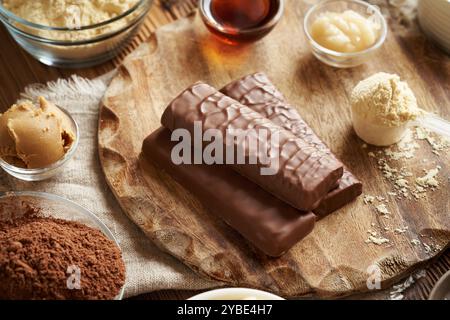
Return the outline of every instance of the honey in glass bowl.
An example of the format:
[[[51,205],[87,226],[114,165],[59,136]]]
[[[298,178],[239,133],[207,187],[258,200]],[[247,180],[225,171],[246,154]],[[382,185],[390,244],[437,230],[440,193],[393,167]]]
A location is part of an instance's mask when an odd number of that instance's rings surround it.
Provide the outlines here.
[[[215,35],[224,41],[231,44],[248,43],[261,39],[272,30],[281,18],[284,8],[284,0],[278,0],[200,0],[200,9],[203,20],[208,29]]]

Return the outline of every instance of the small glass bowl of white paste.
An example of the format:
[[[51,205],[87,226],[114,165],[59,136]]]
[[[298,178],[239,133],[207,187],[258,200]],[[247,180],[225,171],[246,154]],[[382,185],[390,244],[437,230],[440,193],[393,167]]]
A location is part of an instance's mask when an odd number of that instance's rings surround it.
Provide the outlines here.
[[[0,20],[17,43],[26,51],[42,63],[51,66],[67,68],[82,68],[100,64],[117,56],[137,31],[150,9],[153,0],[139,0],[128,10],[108,20],[95,24],[83,26],[79,26],[75,23],[73,27],[52,27],[28,21],[7,10],[3,4],[4,0],[0,0]]]
[[[387,23],[379,8],[363,1],[357,0],[329,0],[327,1],[320,1],[309,9],[304,18],[304,31],[313,53],[316,58],[328,65],[339,68],[348,68],[357,66],[362,64],[369,60],[372,55],[382,46],[386,39],[388,30]],[[340,21],[329,24],[321,24],[326,29],[321,31],[322,34],[331,34],[329,41],[334,42],[335,47],[340,47],[336,42],[336,35],[333,35],[333,30],[325,30],[328,28],[338,28],[345,31],[343,35],[352,38],[352,31],[347,30],[338,23],[346,20],[350,30],[355,26],[360,26],[360,22],[352,24],[353,17],[345,16],[346,12],[356,16],[367,25],[360,28],[361,34],[359,37],[364,37],[365,27],[373,28],[375,33],[375,39],[367,46],[360,50],[356,50],[351,52],[346,52],[345,50],[331,49],[334,46],[326,47],[318,42],[314,36],[313,29],[318,26],[314,24],[321,18],[332,15],[345,15],[337,18]]]

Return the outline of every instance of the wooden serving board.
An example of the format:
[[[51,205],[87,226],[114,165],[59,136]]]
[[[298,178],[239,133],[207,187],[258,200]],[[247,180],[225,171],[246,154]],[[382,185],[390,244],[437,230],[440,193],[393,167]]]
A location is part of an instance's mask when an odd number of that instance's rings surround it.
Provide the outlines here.
[[[390,34],[382,50],[366,65],[354,69],[340,70],[325,66],[314,58],[310,52],[301,26],[306,7],[303,1],[288,0],[284,18],[270,35],[258,43],[245,47],[231,47],[222,44],[210,36],[197,14],[161,28],[125,60],[104,96],[100,114],[99,131],[100,158],[108,183],[126,214],[162,249],[176,257],[197,272],[224,285],[261,288],[288,297],[311,295],[323,297],[337,297],[367,291],[368,267],[376,264],[380,269],[383,288],[387,286],[440,253],[448,246],[450,239],[450,214],[449,189],[450,157],[447,150],[435,155],[428,144],[422,141],[414,159],[394,161],[395,168],[405,167],[418,176],[423,176],[423,170],[440,166],[440,188],[417,201],[391,199],[386,205],[391,213],[386,217],[378,214],[373,205],[365,205],[362,198],[318,223],[314,232],[281,258],[273,259],[260,254],[239,235],[209,212],[185,189],[168,176],[140,158],[142,140],[160,126],[160,117],[165,107],[176,94],[198,80],[203,80],[219,88],[238,77],[257,71],[265,71],[317,133],[356,175],[363,181],[365,194],[385,197],[394,187],[380,172],[376,159],[367,154],[381,149],[365,149],[352,130],[349,108],[349,93],[358,81],[378,71],[397,73],[407,80],[423,107],[450,119],[450,59],[419,36],[410,36],[397,29]],[[366,242],[369,230],[376,231],[379,236],[389,239],[389,243],[378,245]],[[397,234],[393,230],[400,227],[408,227],[405,233]],[[422,243],[413,245],[413,238]],[[431,246],[431,251],[422,242]]]

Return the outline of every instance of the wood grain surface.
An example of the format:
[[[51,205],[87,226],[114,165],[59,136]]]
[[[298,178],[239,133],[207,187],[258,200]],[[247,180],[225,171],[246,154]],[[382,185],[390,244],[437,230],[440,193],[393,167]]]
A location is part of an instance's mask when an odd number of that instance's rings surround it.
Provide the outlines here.
[[[33,83],[41,83],[67,77],[74,73],[90,78],[94,78],[111,70],[120,64],[125,56],[137,47],[141,43],[158,27],[164,25],[184,16],[193,10],[197,4],[197,0],[161,1],[156,0],[139,34],[121,56],[114,60],[99,66],[86,69],[61,69],[44,66],[35,60],[18,46],[2,25],[0,29],[0,112],[5,110],[16,101],[20,93],[26,85]],[[427,59],[426,68],[431,68],[439,73],[441,55],[436,53],[437,49],[418,32],[416,23],[405,22],[402,14],[397,12],[395,7],[387,5],[387,0],[377,0],[376,3],[380,5],[393,16],[399,19],[390,19],[390,26],[403,34],[396,36],[404,47],[406,51],[413,50],[414,56]],[[450,267],[450,249],[445,254],[432,263],[427,268],[427,276],[418,281],[405,292],[405,299],[427,299],[434,284]],[[191,291],[171,290],[144,294],[135,299],[157,300],[164,299],[185,299],[197,293]],[[366,295],[362,298],[376,298],[372,295]],[[448,74],[443,80],[448,82]],[[165,5],[166,1],[174,5]],[[388,294],[380,296],[385,299]]]
[[[272,34],[257,44],[241,48],[222,45],[209,35],[198,16],[194,15],[161,28],[124,61],[105,96],[100,114],[99,137],[100,157],[108,182],[125,212],[159,247],[177,257],[195,271],[225,284],[261,288],[289,297],[305,296],[336,297],[367,291],[368,266],[376,265],[380,268],[384,288],[442,252],[448,246],[450,235],[448,179],[450,159],[447,152],[436,157],[424,141],[417,152],[416,159],[431,159],[432,165],[441,167],[441,188],[418,201],[393,199],[387,204],[390,213],[387,218],[379,215],[373,207],[364,204],[362,198],[319,223],[312,234],[279,259],[270,259],[262,255],[221,221],[215,218],[185,189],[144,161],[139,161],[142,140],[159,126],[161,114],[168,102],[181,90],[200,79],[219,87],[236,78],[255,71],[265,71],[299,110],[307,122],[356,175],[364,182],[366,194],[386,196],[394,187],[381,174],[376,160],[368,155],[369,150],[377,153],[378,149],[365,149],[352,131],[348,105],[349,92],[358,81],[375,72],[382,71],[397,73],[409,82],[423,107],[449,118],[449,93],[450,59],[419,37],[412,39],[400,28],[395,28],[381,51],[366,65],[351,70],[337,70],[321,64],[311,54],[300,26],[306,7],[303,2],[291,0],[288,4],[284,19]],[[399,160],[395,165],[407,168],[419,177],[424,167],[415,160]],[[383,245],[367,244],[368,230],[374,230],[391,241]],[[413,245],[413,239],[426,240],[435,250],[425,250],[423,245]],[[407,233],[399,235],[386,230],[401,227],[408,227]]]

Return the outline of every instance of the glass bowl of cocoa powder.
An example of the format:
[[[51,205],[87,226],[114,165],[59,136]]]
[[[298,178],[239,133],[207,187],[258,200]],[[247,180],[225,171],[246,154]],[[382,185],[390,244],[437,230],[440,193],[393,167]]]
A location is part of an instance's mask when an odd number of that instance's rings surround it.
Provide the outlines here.
[[[121,300],[124,292],[125,268],[119,244],[107,226],[93,213],[73,202],[53,194],[38,192],[0,192],[0,282],[4,284],[0,288],[0,299],[73,300]]]

